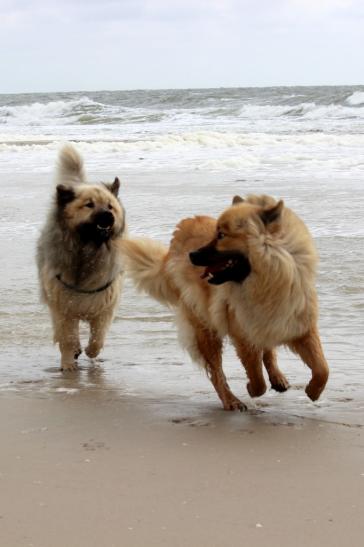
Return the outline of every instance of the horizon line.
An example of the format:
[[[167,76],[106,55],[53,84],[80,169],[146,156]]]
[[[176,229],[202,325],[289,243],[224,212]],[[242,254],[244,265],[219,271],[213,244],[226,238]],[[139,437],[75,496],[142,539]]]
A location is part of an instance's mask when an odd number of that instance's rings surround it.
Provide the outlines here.
[[[60,90],[46,91],[12,91],[6,92],[0,90],[0,95],[17,95],[40,94],[74,93],[91,93],[114,92],[129,92],[152,91],[178,91],[201,90],[213,90],[224,89],[228,90],[235,89],[266,89],[289,88],[310,88],[314,87],[318,88],[337,87],[364,87],[364,84],[360,84],[301,84],[267,85],[232,86],[198,87],[189,86],[187,87],[173,87],[125,88],[106,89],[108,88],[94,89]]]

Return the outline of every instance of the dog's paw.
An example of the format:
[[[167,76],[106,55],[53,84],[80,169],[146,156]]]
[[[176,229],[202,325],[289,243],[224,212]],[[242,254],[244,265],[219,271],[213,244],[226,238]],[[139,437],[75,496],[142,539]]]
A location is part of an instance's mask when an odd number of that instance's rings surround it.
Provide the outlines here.
[[[236,397],[234,396],[235,397],[230,397],[226,400],[223,402],[223,406],[224,410],[230,411],[234,411],[237,410],[242,412],[248,410],[248,407],[241,401]]]
[[[290,385],[287,379],[284,375],[284,374],[280,373],[275,375],[270,378],[271,388],[276,391],[279,392],[284,392],[288,390],[290,386]]]
[[[80,347],[75,351],[74,358],[76,361],[78,358],[82,353],[82,348]]]
[[[319,387],[318,387],[311,382],[306,386],[306,387],[305,391],[308,397],[313,401],[314,401],[318,400],[325,386]]]
[[[66,363],[62,363],[60,369],[63,372],[74,372],[78,370],[78,366],[76,362],[70,362]]]
[[[314,375],[311,380],[307,385],[305,391],[307,395],[312,401],[316,401],[319,398],[325,387],[328,379],[328,374],[329,376],[328,370],[323,370],[323,371]]]
[[[85,348],[85,352],[87,356],[91,359],[96,358],[99,354],[102,348],[99,346],[95,344],[90,344]]]
[[[251,382],[248,382],[246,387],[249,394],[252,398],[259,397],[263,395],[266,391],[266,386],[265,382],[263,383],[258,383],[253,385]]]

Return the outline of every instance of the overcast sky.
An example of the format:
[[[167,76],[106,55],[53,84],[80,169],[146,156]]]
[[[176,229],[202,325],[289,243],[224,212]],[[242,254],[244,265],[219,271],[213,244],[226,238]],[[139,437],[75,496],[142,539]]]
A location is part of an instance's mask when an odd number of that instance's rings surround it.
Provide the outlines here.
[[[364,0],[0,0],[0,92],[66,91],[81,90],[241,86],[364,84]]]

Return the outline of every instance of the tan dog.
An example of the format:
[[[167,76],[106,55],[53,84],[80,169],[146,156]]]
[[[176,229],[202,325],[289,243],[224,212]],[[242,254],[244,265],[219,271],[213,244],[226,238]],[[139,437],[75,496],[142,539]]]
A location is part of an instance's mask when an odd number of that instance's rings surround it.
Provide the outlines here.
[[[86,184],[82,160],[74,148],[68,145],[60,152],[58,171],[58,182],[54,203],[38,242],[37,260],[42,297],[49,307],[51,313],[54,330],[54,341],[59,343],[61,354],[61,370],[73,370],[77,368],[76,359],[82,351],[79,338],[79,320],[87,321],[90,325],[90,336],[88,345],[85,351],[90,358],[96,357],[102,349],[107,329],[111,322],[118,303],[122,287],[122,266],[118,243],[123,236],[125,229],[125,214],[122,206],[117,197],[120,183],[116,177],[114,183],[101,185]]]
[[[238,197],[234,198],[232,206],[224,212],[218,220],[203,216],[183,220],[177,227],[169,249],[150,240],[123,240],[122,246],[127,262],[127,268],[137,287],[163,303],[175,307],[181,342],[192,357],[205,368],[225,408],[230,410],[244,406],[231,392],[222,369],[222,340],[229,335],[246,370],[248,378],[247,390],[252,397],[260,396],[267,390],[263,374],[262,363],[267,370],[272,387],[278,391],[285,391],[289,384],[277,365],[274,347],[284,344],[297,353],[312,370],[312,378],[306,389],[307,394],[313,401],[319,397],[327,382],[328,368],[322,351],[317,328],[317,303],[315,285],[316,252],[310,235],[304,223],[289,209],[269,196],[249,196],[245,201]]]

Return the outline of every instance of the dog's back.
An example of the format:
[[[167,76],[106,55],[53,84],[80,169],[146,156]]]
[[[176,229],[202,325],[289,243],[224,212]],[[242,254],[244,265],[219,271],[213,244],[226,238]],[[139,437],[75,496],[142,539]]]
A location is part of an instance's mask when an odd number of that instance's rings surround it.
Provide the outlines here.
[[[213,236],[216,226],[216,220],[206,216],[196,216],[198,217],[184,219],[177,226],[172,238],[169,249],[158,242],[146,238],[125,240],[120,243],[122,251],[126,259],[127,270],[138,290],[145,292],[163,304],[170,306],[177,306],[182,300],[189,304],[198,303],[193,293],[197,290],[199,299],[211,289],[201,278],[203,269],[194,267],[189,260],[189,252],[207,243]]]

